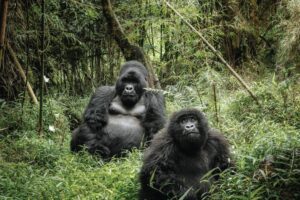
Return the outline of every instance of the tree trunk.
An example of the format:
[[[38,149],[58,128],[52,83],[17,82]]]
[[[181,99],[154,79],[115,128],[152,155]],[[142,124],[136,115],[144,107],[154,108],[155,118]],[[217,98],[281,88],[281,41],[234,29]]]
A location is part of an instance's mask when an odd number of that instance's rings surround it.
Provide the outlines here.
[[[102,3],[103,13],[107,21],[108,30],[110,31],[110,34],[117,43],[121,50],[124,56],[127,61],[132,60],[136,60],[144,64],[148,70],[149,72],[149,86],[161,89],[159,81],[157,77],[154,72],[154,70],[149,61],[149,60],[144,53],[141,48],[135,45],[131,44],[123,31],[121,26],[112,8],[112,6],[110,0],[102,0]]]

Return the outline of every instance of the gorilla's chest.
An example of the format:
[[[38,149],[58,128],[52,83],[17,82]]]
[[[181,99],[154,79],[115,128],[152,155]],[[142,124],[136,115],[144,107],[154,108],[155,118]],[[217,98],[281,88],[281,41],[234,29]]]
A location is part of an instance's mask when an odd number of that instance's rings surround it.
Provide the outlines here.
[[[115,140],[122,141],[122,143],[127,144],[134,143],[134,145],[139,144],[143,137],[144,133],[144,129],[141,124],[141,119],[145,116],[146,108],[144,104],[144,99],[142,99],[135,104],[132,108],[128,108],[124,107],[118,98],[115,98],[112,102],[109,108],[109,116],[108,123],[105,129],[111,139]]]
[[[198,184],[200,179],[209,171],[209,169],[208,162],[209,164],[208,158],[206,153],[201,153],[201,156],[191,157],[185,157],[179,160],[178,163],[180,167],[181,170],[178,172],[179,176],[183,177],[187,183],[188,184],[192,186]]]

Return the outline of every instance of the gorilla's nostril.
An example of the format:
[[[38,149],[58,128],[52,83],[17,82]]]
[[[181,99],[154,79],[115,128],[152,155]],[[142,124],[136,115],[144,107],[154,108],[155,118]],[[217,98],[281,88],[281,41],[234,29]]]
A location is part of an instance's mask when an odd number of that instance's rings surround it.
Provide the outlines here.
[[[127,86],[124,88],[128,91],[132,91],[133,90],[133,86],[129,85],[131,86]]]
[[[190,125],[186,125],[185,128],[188,130],[190,130],[194,128],[195,126],[192,124],[188,124]]]

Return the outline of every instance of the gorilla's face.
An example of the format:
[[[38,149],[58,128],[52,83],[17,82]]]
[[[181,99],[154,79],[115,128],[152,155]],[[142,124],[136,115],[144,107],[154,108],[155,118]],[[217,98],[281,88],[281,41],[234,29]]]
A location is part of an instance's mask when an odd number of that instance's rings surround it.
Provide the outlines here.
[[[180,135],[182,137],[186,137],[186,138],[191,140],[195,139],[195,140],[199,139],[201,135],[199,132],[198,125],[199,127],[199,122],[195,115],[184,115],[179,118],[178,124],[180,125],[182,132]]]
[[[146,79],[142,73],[141,73],[136,69],[129,69],[122,74],[121,74],[116,84],[116,90],[117,94],[120,98],[124,106],[129,107],[133,107],[139,100],[143,94],[144,92],[144,88],[147,87],[147,83]]]
[[[174,139],[176,143],[180,146],[180,148],[190,151],[197,150],[204,146],[206,142],[208,134],[208,128],[207,121],[203,114],[200,112],[194,109],[186,109],[181,111],[174,114],[170,121],[168,131]]]

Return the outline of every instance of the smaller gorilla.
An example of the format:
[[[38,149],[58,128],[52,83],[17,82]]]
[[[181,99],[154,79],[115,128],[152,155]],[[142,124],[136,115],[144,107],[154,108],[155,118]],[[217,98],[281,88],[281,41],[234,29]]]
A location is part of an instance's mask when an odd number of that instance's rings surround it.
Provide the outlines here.
[[[80,151],[84,148],[92,154],[97,154],[104,158],[110,158],[114,156],[121,156],[124,150],[129,150],[140,147],[143,141],[147,141],[163,127],[165,122],[164,105],[164,98],[162,93],[158,92],[145,90],[148,86],[148,72],[144,65],[136,61],[128,61],[121,68],[119,77],[114,86],[102,86],[97,89],[91,98],[89,103],[86,108],[84,114],[84,122],[78,128],[73,131],[70,145],[71,151],[76,152]]]
[[[144,154],[144,162],[140,174],[141,189],[139,199],[142,200],[155,200],[178,199],[184,195],[186,195],[184,199],[193,200],[201,199],[209,190],[210,185],[213,180],[217,178],[217,175],[212,178],[208,181],[201,181],[201,178],[208,172],[216,168],[222,171],[231,166],[230,159],[229,145],[224,136],[215,130],[209,128],[208,123],[203,113],[195,109],[184,109],[173,114],[171,118],[168,126],[155,136],[150,145]]]

